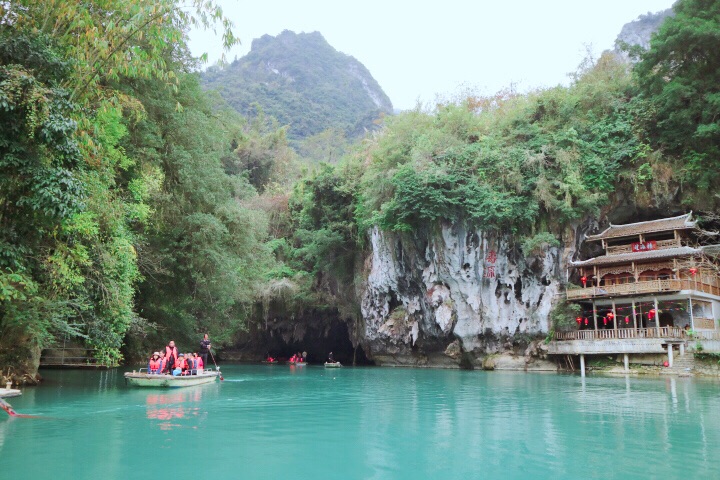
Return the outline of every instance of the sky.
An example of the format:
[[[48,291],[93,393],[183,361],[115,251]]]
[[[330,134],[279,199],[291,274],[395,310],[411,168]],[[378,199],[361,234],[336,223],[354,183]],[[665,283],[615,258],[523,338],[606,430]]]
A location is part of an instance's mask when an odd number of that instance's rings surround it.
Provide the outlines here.
[[[467,90],[482,94],[491,94],[511,86],[520,92],[569,83],[568,73],[574,72],[590,51],[595,56],[612,47],[623,25],[646,13],[660,11],[671,7],[673,0],[443,0],[439,1],[365,0],[361,2],[344,0],[218,0],[226,16],[233,20],[235,33],[243,42],[224,54],[229,61],[246,54],[250,49],[252,40],[265,34],[276,35],[285,30],[300,32],[319,31],[334,48],[356,58],[365,65],[399,110],[414,108],[417,104],[432,105],[437,98],[451,98]],[[213,65],[222,55],[221,38],[208,31],[191,31],[189,44],[194,55],[207,53]]]

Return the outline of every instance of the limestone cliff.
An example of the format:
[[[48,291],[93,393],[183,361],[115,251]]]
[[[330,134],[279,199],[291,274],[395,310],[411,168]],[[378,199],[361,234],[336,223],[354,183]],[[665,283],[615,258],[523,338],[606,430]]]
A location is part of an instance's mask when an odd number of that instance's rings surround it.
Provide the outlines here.
[[[374,228],[370,235],[371,252],[366,264],[369,271],[361,302],[361,309],[364,322],[364,343],[369,355],[378,363],[447,366],[481,366],[488,356],[502,352],[523,355],[531,342],[545,336],[548,330],[548,316],[565,275],[565,264],[574,247],[564,248],[548,247],[539,255],[525,256],[511,236],[466,229],[457,225],[444,225],[438,234],[415,236],[389,234]]]

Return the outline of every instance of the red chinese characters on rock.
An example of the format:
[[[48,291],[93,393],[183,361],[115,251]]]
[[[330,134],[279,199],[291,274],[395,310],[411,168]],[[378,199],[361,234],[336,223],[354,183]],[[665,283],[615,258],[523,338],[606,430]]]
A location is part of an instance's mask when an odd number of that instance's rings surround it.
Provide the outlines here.
[[[484,275],[484,278],[495,278],[495,266],[491,266],[493,265],[486,267]]]
[[[497,254],[495,250],[490,250],[486,256],[486,261],[488,265],[486,266],[484,274],[484,278],[495,278],[495,265],[494,265],[497,260]]]
[[[654,241],[636,242],[631,244],[632,252],[642,252],[656,250],[657,246],[657,242],[653,240]]]
[[[490,250],[487,255],[486,257],[486,261],[491,264],[495,264],[497,260],[497,255],[496,251],[492,250]]]

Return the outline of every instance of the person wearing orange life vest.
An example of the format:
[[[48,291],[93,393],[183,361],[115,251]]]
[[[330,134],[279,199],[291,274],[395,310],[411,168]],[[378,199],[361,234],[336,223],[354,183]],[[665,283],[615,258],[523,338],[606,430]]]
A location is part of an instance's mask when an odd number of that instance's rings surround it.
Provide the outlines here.
[[[204,363],[202,358],[196,351],[194,354],[193,352],[193,357],[195,364],[196,373],[199,374],[203,372],[204,367]]]
[[[161,372],[162,362],[161,363],[159,352],[154,352],[149,360],[148,367],[148,373],[157,374]]]
[[[177,359],[174,364],[174,368],[172,372],[173,375],[176,376],[181,375],[187,368],[187,363],[185,359],[185,357],[183,353],[179,353]]]
[[[175,342],[171,340],[165,348],[165,355],[167,363],[167,369],[170,370],[174,367],[176,362],[179,357],[178,350],[176,346],[175,347]]]
[[[159,350],[160,369],[158,373],[161,374],[165,374],[167,371],[167,360],[165,357],[165,350],[161,350],[160,352]]]

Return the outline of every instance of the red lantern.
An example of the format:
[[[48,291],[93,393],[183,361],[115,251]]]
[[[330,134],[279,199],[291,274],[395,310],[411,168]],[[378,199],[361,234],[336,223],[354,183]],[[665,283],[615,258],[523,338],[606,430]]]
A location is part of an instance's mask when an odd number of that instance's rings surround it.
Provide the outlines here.
[[[580,317],[576,317],[576,321],[578,325],[580,325],[582,320],[582,318]]]
[[[625,319],[625,323],[628,324],[629,324],[630,321],[629,316],[626,316]]]
[[[651,320],[655,317],[655,313],[656,313],[655,309],[651,309],[648,313],[648,319]]]
[[[586,276],[582,276],[584,277],[580,277],[582,278],[580,279],[583,285],[583,287],[586,287],[587,279],[587,277]]]
[[[590,324],[589,323],[589,321],[587,317],[584,319],[585,326],[586,325]]]
[[[698,270],[697,268],[693,267],[689,269],[689,271],[691,274],[691,275],[695,276],[697,274]]]
[[[607,325],[608,321],[608,317],[606,316],[607,317],[603,317],[603,324],[606,325]]]
[[[611,312],[610,311],[607,315],[609,319],[613,319],[614,318],[614,314]]]

